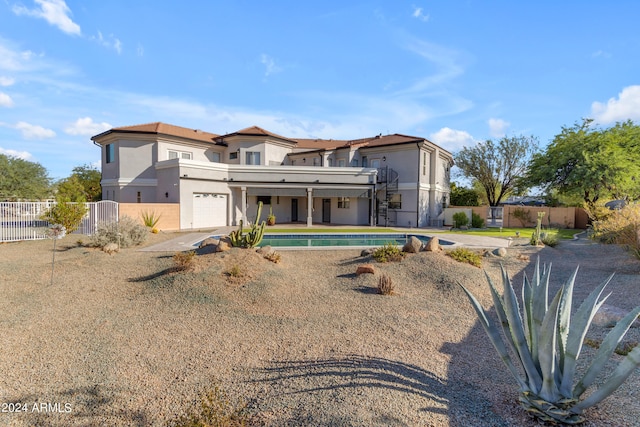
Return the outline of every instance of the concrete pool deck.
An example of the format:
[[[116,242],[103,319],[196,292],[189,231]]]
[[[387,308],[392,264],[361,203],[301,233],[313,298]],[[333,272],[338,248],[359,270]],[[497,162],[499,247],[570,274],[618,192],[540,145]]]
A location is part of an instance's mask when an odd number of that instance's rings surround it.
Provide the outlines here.
[[[417,234],[421,234],[438,237],[440,239],[446,240],[456,243],[451,248],[462,246],[475,249],[493,249],[501,247],[507,248],[511,244],[508,239],[463,234],[443,233],[438,229],[407,229],[390,228],[390,230],[398,233]],[[213,235],[227,235],[237,227],[223,227],[215,229],[181,234],[177,237],[158,244],[140,249],[140,251],[155,252],[171,252],[186,251],[195,249],[195,244]],[[330,231],[325,227],[319,228],[317,234],[331,233],[331,232],[340,233],[340,227],[331,227]],[[318,247],[315,249],[323,249],[332,250],[337,249],[344,250],[357,248],[341,247]],[[367,233],[367,227],[364,227],[357,232]],[[307,226],[300,226],[301,229],[308,230]],[[351,230],[355,227],[344,227]],[[296,228],[288,225],[287,228]],[[352,230],[348,233],[354,233]]]

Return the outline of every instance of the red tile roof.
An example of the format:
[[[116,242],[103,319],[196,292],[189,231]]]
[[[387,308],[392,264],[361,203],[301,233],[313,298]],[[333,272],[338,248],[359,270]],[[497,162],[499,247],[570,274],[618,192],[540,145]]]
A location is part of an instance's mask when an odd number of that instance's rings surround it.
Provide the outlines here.
[[[273,137],[290,142],[295,144],[296,140],[291,139],[268,131],[264,129],[257,126],[253,126],[235,132],[220,136],[218,140],[222,140],[228,137],[241,135],[244,136],[269,136]]]
[[[196,129],[192,129],[168,124],[160,122],[156,122],[152,123],[142,124],[130,126],[117,127],[98,135],[94,136],[92,140],[102,135],[113,132],[138,133],[147,133],[162,134],[198,140],[204,142],[215,143],[215,139],[219,135]]]

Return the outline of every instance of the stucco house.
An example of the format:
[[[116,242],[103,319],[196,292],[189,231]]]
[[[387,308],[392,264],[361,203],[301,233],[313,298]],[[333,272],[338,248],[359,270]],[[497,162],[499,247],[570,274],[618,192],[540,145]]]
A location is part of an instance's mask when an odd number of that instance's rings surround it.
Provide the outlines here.
[[[448,203],[449,187],[449,172],[453,162],[452,154],[424,138],[395,134],[351,140],[294,139],[276,134],[255,126],[223,135],[156,122],[147,124],[114,128],[90,138],[102,151],[102,193],[105,200],[132,203],[180,203],[180,229],[210,228],[237,224],[240,219],[253,221],[258,202],[262,201],[267,212],[271,208],[279,223],[300,222],[310,225],[321,223],[358,225],[384,225],[420,227],[434,224]]]

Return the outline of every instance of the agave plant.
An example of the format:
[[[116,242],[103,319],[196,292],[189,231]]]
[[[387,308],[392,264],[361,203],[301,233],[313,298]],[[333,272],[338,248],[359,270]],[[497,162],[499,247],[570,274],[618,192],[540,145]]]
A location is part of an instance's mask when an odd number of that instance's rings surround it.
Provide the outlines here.
[[[544,265],[541,271],[539,259],[536,263],[532,281],[525,275],[522,288],[522,311],[506,271],[501,268],[504,291],[501,297],[487,274],[487,279],[502,332],[491,322],[480,303],[464,286],[460,285],[466,293],[494,347],[520,387],[520,403],[528,411],[538,418],[551,423],[578,424],[585,420],[583,414],[584,409],[598,403],[613,393],[640,364],[640,346],[636,346],[619,364],[611,376],[596,390],[581,401],[581,396],[593,383],[640,312],[640,307],[635,308],[616,324],[603,341],[585,372],[576,380],[576,364],[581,352],[585,336],[595,314],[610,294],[600,298],[612,275],[594,290],[582,303],[572,317],[571,312],[573,289],[578,268],[556,294],[550,304],[548,292],[551,266]],[[513,361],[512,354],[517,361]]]

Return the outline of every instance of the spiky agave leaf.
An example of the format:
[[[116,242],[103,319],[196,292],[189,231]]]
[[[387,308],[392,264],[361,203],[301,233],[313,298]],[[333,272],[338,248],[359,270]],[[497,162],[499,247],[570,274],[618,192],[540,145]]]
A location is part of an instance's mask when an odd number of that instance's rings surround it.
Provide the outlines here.
[[[520,386],[521,390],[529,390],[528,386],[524,380],[521,377],[513,362],[498,330],[492,322],[488,318],[482,306],[473,295],[472,293],[465,288],[462,284],[458,283],[465,293],[470,301],[478,316],[479,320],[490,339],[496,350],[507,367]]]
[[[558,311],[564,288],[561,288],[556,294],[544,318],[540,331],[538,353],[538,357],[540,364],[540,370],[543,381],[539,396],[548,402],[555,402],[560,398],[559,394],[558,385],[556,381],[556,373],[558,368],[557,355],[557,335]]]
[[[559,368],[556,373],[556,380],[559,386],[561,387],[565,355],[567,347],[567,343],[571,322],[571,310],[572,304],[574,283],[578,272],[578,268],[576,268],[563,287],[563,292],[558,313],[558,323],[557,327],[558,335],[558,360]],[[562,394],[566,398],[570,398],[573,396]]]
[[[604,289],[613,277],[612,275],[591,292],[587,298],[583,301],[573,316],[573,322],[568,334],[566,348],[564,356],[564,363],[562,369],[563,374],[560,389],[561,394],[567,398],[573,397],[573,385],[577,360],[580,354],[585,337],[594,315],[600,307],[607,299],[609,295],[598,301]]]
[[[574,397],[577,398],[589,387],[600,373],[620,342],[640,313],[640,307],[637,308],[628,313],[624,318],[617,322],[616,326],[609,332],[599,347],[596,355],[582,378],[574,388]]]

